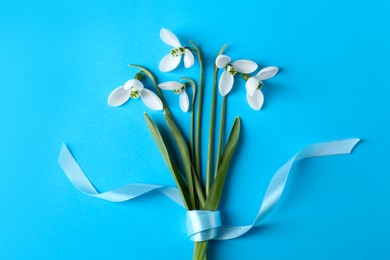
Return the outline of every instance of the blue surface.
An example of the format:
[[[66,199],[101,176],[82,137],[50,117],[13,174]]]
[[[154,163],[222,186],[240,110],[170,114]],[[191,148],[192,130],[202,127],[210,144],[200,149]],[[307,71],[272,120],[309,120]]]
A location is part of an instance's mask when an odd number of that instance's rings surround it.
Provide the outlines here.
[[[275,78],[265,82],[264,92],[266,103],[263,111],[255,112],[246,103],[243,83],[237,84],[229,97],[228,127],[236,114],[242,117],[242,137],[229,177],[222,206],[225,224],[246,224],[252,221],[272,173],[302,147],[311,143],[353,137],[364,138],[352,155],[313,159],[299,164],[294,169],[281,202],[260,228],[239,239],[211,243],[209,259],[389,259],[390,175],[387,167],[389,139],[390,51],[389,19],[390,5],[388,1],[249,1],[245,4],[229,0],[213,2],[171,1],[47,1],[1,3],[0,15],[0,259],[191,259],[192,243],[186,238],[184,210],[165,198],[153,194],[130,202],[115,204],[85,196],[73,187],[57,164],[57,157],[63,140],[67,142],[80,164],[97,188],[103,191],[129,183],[152,183],[168,185],[174,184],[143,121],[143,111],[147,111],[157,122],[162,122],[160,112],[149,112],[138,99],[120,108],[111,108],[106,105],[107,94],[138,72],[127,67],[129,62],[147,66],[156,73],[160,81],[173,80],[183,75],[197,77],[198,68],[180,69],[168,74],[158,72],[158,61],[171,49],[159,40],[159,29],[164,26],[176,33],[183,44],[192,39],[202,48],[208,60],[205,104],[209,104],[213,58],[223,43],[229,43],[226,53],[235,59],[246,58],[255,60],[262,66],[275,65],[283,69]],[[166,97],[184,129],[190,117],[179,112],[177,96],[167,92]],[[208,121],[205,115],[204,129],[206,134]]]

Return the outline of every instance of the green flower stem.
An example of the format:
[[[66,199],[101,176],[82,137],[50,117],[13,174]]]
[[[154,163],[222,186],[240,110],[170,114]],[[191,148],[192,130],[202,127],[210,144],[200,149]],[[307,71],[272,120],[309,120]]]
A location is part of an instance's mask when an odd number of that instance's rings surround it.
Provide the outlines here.
[[[202,177],[201,168],[200,144],[201,134],[201,124],[202,108],[203,104],[204,80],[204,71],[203,60],[202,55],[197,45],[192,41],[189,42],[193,45],[193,46],[197,54],[200,66],[200,72],[198,101],[197,114],[196,125],[195,136],[196,134],[195,141],[195,169],[198,174],[199,178],[199,181],[201,181],[201,175]]]
[[[210,124],[208,144],[208,157],[206,169],[206,198],[208,194],[211,184],[211,171],[212,171],[211,167],[213,159],[213,149],[214,139],[215,117],[216,100],[217,88],[217,79],[218,69],[214,63],[214,75],[212,98],[212,103],[210,113]],[[219,55],[223,52],[227,45],[225,44],[220,50],[217,56]]]
[[[191,165],[192,169],[194,183],[195,187],[195,191],[198,196],[199,202],[200,203],[199,207],[196,208],[198,209],[203,209],[206,200],[202,185],[199,179],[199,177],[195,170],[193,165]]]
[[[200,173],[196,171],[195,166],[194,166],[196,161],[195,156],[195,148],[194,144],[195,140],[194,132],[195,116],[195,104],[197,96],[196,84],[193,80],[187,77],[184,77],[180,79],[182,80],[186,80],[189,82],[185,82],[186,86],[191,85],[192,89],[192,98],[191,111],[190,134],[190,154],[191,164],[192,176],[194,184],[195,192],[196,193],[198,197],[197,196],[198,202],[201,204],[196,204],[195,207],[197,209],[202,209],[203,206],[205,202],[205,196],[203,192],[203,189],[201,180]]]
[[[210,121],[209,126],[210,126],[209,130],[208,149],[208,157],[206,169],[206,183],[205,188],[206,192],[206,196],[208,196],[209,191],[210,187],[211,171],[211,166],[213,158],[213,148],[214,138],[215,118],[216,97],[217,87],[216,89],[217,81],[217,73],[218,69],[214,64],[214,77],[213,86],[212,99],[212,103],[210,113]]]
[[[196,166],[195,154],[194,137],[194,130],[195,114],[194,110],[195,106],[195,92],[193,92],[193,101],[191,107],[191,115],[190,132],[190,144],[191,156],[191,160],[194,164],[195,161],[195,168]]]
[[[186,77],[183,77],[179,80],[184,81],[182,80],[186,80],[189,82],[185,82],[186,87],[190,85],[192,88],[192,94],[191,113],[190,132],[190,150],[191,162],[194,163],[195,161],[195,148],[194,144],[195,140],[194,134],[195,114],[195,105],[197,96],[196,85],[194,81],[190,78]]]
[[[208,244],[208,241],[203,241],[201,242],[195,242],[194,245],[194,249],[193,260],[206,260],[206,252]]]
[[[223,148],[223,144],[225,132],[226,111],[227,105],[227,96],[224,96],[223,99],[221,114],[220,123],[220,130],[219,139],[217,156],[216,161],[217,159],[216,163],[214,176],[214,180],[216,178],[219,166],[220,166],[221,154]]]

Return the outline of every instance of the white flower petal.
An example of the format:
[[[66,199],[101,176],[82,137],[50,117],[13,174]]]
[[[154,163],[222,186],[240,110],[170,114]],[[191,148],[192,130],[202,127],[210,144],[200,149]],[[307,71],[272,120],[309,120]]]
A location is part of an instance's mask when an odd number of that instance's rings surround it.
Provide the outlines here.
[[[141,91],[144,87],[142,82],[136,79],[130,79],[132,80],[128,80],[124,85],[124,89],[128,90],[133,87],[137,90]]]
[[[257,69],[258,65],[254,62],[250,60],[238,60],[232,63],[233,66],[238,72],[243,73],[251,73],[255,71]]]
[[[271,66],[264,68],[259,71],[256,76],[259,80],[265,80],[274,77],[278,72],[279,68],[275,66]]]
[[[264,97],[262,92],[261,91],[257,89],[254,94],[253,96],[250,96],[248,92],[247,95],[247,100],[252,109],[256,110],[260,110],[262,106],[264,101]]]
[[[168,45],[169,45],[176,48],[179,47],[181,47],[181,45],[177,37],[170,31],[166,29],[162,28],[160,31],[160,37],[162,41]]]
[[[256,90],[258,89],[259,81],[256,77],[251,77],[247,80],[246,85],[246,89],[247,93],[251,96],[253,96]]]
[[[151,109],[154,110],[161,110],[163,109],[163,105],[162,102],[158,96],[153,92],[145,88],[141,91],[141,98],[145,105]]]
[[[189,107],[189,99],[187,94],[184,89],[180,94],[180,98],[179,100],[180,106],[183,112],[187,112]]]
[[[158,84],[158,87],[164,90],[171,90],[180,89],[183,85],[182,83],[174,81],[168,81],[170,82],[165,82]]]
[[[113,91],[112,91],[108,98],[108,104],[111,106],[120,106],[130,99],[130,94],[128,90],[125,90],[123,86],[117,88]]]
[[[231,58],[229,56],[225,55],[219,55],[216,59],[216,66],[219,68],[223,68],[227,65],[228,65],[231,60]]]
[[[228,94],[231,90],[234,82],[234,76],[230,75],[225,69],[220,78],[219,85],[219,90],[221,95],[224,96]]]
[[[169,55],[164,56],[159,65],[159,69],[163,72],[168,72],[173,70],[179,65],[181,58],[181,56],[177,56],[175,57],[170,54],[167,54]]]
[[[187,49],[185,49],[184,58],[184,64],[185,68],[190,68],[194,63],[194,57],[191,51]]]

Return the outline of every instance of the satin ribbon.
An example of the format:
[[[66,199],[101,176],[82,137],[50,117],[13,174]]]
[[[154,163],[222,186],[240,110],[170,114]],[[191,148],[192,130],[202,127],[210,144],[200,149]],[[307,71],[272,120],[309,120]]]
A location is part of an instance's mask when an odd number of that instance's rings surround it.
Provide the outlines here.
[[[187,229],[188,237],[193,241],[202,241],[214,239],[217,235],[218,229],[221,226],[220,215],[219,211],[195,210],[190,210],[192,211],[187,211],[186,215],[187,219]]]
[[[189,238],[194,241],[202,241],[214,239],[219,240],[224,240],[236,238],[243,235],[260,223],[263,218],[275,207],[284,189],[292,165],[298,160],[323,156],[345,154],[350,154],[355,145],[361,140],[359,139],[346,139],[344,140],[334,141],[309,145],[298,152],[280,168],[276,171],[271,180],[262,201],[260,208],[256,217],[252,224],[244,226],[221,226],[219,211],[215,211],[197,210],[187,211],[187,229]],[[151,191],[158,191],[171,199],[178,204],[184,207],[183,201],[177,188],[157,185],[145,184],[129,184],[107,192],[99,193],[88,179],[71,153],[64,143],[59,154],[59,164],[73,185],[85,194],[112,202],[120,202],[133,199]]]

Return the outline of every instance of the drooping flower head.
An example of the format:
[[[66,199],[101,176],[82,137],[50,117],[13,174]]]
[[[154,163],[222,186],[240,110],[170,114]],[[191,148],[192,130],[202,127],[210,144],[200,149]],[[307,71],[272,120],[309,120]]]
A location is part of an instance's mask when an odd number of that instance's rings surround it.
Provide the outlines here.
[[[163,106],[162,102],[158,96],[153,92],[148,89],[144,88],[143,84],[140,80],[142,75],[138,73],[135,78],[127,81],[124,85],[119,87],[112,91],[108,98],[108,104],[111,106],[120,106],[127,102],[130,98],[134,99],[138,99],[140,97],[144,104],[148,107],[153,110],[162,110]]]
[[[279,68],[275,66],[271,66],[264,68],[259,71],[256,76],[248,78],[246,84],[247,100],[250,106],[255,110],[260,110],[264,102],[264,97],[262,92],[261,89],[263,87],[263,83],[262,80],[266,80],[275,76],[279,70]]]
[[[190,68],[194,63],[194,56],[190,50],[182,46],[180,42],[176,36],[172,32],[168,30],[163,28],[160,32],[160,37],[162,41],[168,45],[173,47],[170,52],[170,53],[163,57],[164,58],[160,61],[159,68],[162,72],[168,72],[174,70],[179,64],[181,60],[182,56],[184,56],[184,64],[185,68]]]
[[[248,74],[254,72],[258,67],[256,63],[250,60],[238,60],[232,63],[230,57],[226,55],[219,55],[216,59],[216,66],[221,69],[221,68],[225,68],[225,69],[220,78],[219,83],[219,90],[221,95],[224,96],[228,94],[231,90],[234,82],[234,76],[238,73],[244,74]]]
[[[189,100],[188,95],[186,92],[186,84],[174,81],[170,81],[168,82],[161,83],[157,86],[160,88],[164,90],[171,90],[176,94],[180,95],[179,97],[179,101],[180,107],[183,112],[187,112],[189,107]]]

